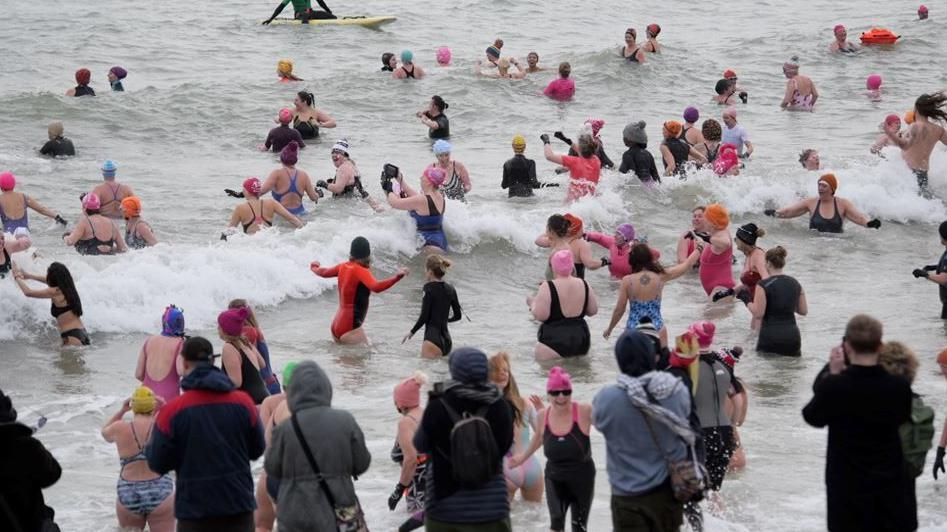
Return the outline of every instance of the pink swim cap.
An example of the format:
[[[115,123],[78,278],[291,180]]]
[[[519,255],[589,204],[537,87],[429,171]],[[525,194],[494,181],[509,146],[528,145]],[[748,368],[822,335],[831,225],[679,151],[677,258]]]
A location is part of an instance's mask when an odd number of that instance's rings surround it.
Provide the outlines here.
[[[881,75],[877,74],[872,74],[867,77],[866,84],[866,88],[869,90],[879,90],[882,84],[882,79]]]
[[[243,189],[251,194],[255,196],[259,196],[261,188],[261,184],[260,180],[256,177],[251,177],[246,179],[243,183]]]
[[[709,321],[700,321],[695,323],[694,323],[688,327],[688,331],[697,336],[698,341],[700,348],[705,348],[710,347],[713,342],[715,331],[715,325]]]
[[[292,121],[293,115],[292,111],[288,108],[284,108],[279,111],[278,118],[279,122],[284,125],[288,124]]]
[[[714,162],[714,171],[719,175],[723,175],[739,164],[738,154],[735,146],[726,142],[720,146],[717,159]]]
[[[99,210],[101,206],[101,202],[99,196],[94,193],[88,193],[83,197],[82,202],[83,208],[87,210]]]
[[[5,191],[9,191],[13,190],[16,184],[15,176],[10,172],[4,172],[0,174],[0,190]]]
[[[565,276],[571,275],[574,268],[574,260],[572,252],[567,249],[566,249],[555,252],[551,257],[550,262],[552,270],[556,275]]]
[[[436,55],[436,59],[438,64],[444,66],[450,65],[452,54],[450,48],[444,46],[437,48]]]
[[[897,114],[891,114],[887,115],[884,122],[889,125],[897,123],[898,124],[900,124],[901,119],[900,118]]]
[[[833,32],[837,34],[838,33],[841,31],[846,31],[845,25],[839,24],[834,27]]]
[[[446,179],[446,173],[441,169],[432,165],[428,167],[424,170],[423,176],[429,181],[429,183],[435,187],[439,187],[443,184]]]
[[[584,122],[591,127],[592,131],[593,137],[598,137],[600,131],[605,124],[605,120],[594,118],[589,118]]]
[[[554,366],[550,371],[547,381],[547,391],[553,391],[572,390],[571,377],[561,366]]]
[[[928,8],[924,4],[920,5],[918,9],[918,13],[928,13]]]

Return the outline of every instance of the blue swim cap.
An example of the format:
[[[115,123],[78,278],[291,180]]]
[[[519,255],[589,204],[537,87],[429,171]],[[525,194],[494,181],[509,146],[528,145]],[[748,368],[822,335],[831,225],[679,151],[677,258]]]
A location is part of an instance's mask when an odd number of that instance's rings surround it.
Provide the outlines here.
[[[452,147],[450,143],[445,140],[441,139],[436,141],[433,145],[433,151],[435,155],[447,154],[451,152]]]
[[[177,337],[183,337],[185,326],[183,310],[173,305],[171,305],[166,308],[162,318],[162,336]]]
[[[413,59],[413,52],[409,50],[403,50],[401,53],[401,61],[404,63],[411,63]]]
[[[103,164],[101,169],[104,174],[109,174],[114,175],[117,170],[117,164],[112,160],[106,160]]]

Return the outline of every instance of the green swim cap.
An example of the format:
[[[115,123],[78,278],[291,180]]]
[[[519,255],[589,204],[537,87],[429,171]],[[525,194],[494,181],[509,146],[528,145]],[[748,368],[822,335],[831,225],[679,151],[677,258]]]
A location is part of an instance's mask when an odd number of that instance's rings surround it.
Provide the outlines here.
[[[285,365],[282,371],[283,387],[288,388],[292,375],[299,362],[290,362]]]

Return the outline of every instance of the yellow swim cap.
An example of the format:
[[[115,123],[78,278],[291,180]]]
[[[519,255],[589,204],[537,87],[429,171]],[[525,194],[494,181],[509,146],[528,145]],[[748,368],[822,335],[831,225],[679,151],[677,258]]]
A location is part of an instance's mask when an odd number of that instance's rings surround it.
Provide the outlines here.
[[[526,142],[525,138],[521,135],[518,134],[513,137],[512,141],[512,145],[515,152],[520,153],[524,151],[526,146]]]
[[[139,386],[133,393],[130,400],[132,411],[136,414],[149,414],[154,411],[157,403],[154,393],[149,387],[143,386]]]
[[[277,69],[280,74],[287,75],[291,75],[293,71],[293,62],[288,59],[280,59],[278,63]]]

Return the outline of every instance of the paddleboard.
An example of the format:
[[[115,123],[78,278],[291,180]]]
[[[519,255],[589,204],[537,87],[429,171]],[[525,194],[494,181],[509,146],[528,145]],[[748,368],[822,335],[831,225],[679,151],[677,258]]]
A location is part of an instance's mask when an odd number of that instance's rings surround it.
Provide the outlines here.
[[[277,25],[338,25],[342,26],[351,25],[375,29],[393,22],[398,19],[394,16],[354,16],[352,17],[344,17],[333,19],[315,19],[304,22],[298,19],[282,18],[275,18],[270,24]]]

